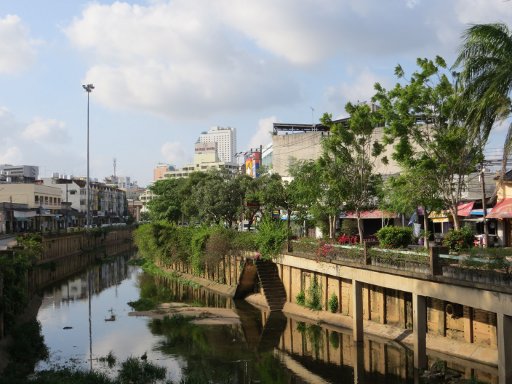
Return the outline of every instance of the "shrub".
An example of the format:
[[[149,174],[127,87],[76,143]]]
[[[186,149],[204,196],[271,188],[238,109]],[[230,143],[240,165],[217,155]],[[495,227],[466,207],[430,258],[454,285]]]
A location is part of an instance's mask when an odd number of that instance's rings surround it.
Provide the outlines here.
[[[317,259],[319,259],[333,256],[335,250],[333,245],[329,243],[322,243],[317,250],[316,255],[317,253]]]
[[[386,248],[404,248],[412,242],[413,236],[412,228],[408,227],[403,227],[387,226],[380,229],[376,234],[379,241],[381,247]]]
[[[247,231],[245,232],[235,232],[234,237],[232,241],[232,246],[234,251],[258,251],[258,246],[256,242],[256,233]]]
[[[192,235],[191,240],[191,260],[190,260],[192,268],[195,273],[198,273],[202,271],[204,266],[204,257],[207,240],[208,240],[210,236],[210,232],[208,227],[197,228]]]
[[[305,292],[302,290],[297,294],[296,299],[296,303],[302,306],[305,306]]]
[[[166,375],[166,367],[161,367],[145,361],[141,361],[135,357],[131,357],[122,363],[120,371],[118,375],[118,381],[124,383],[153,383],[159,380],[165,379]]]
[[[328,304],[330,312],[332,313],[336,313],[338,310],[339,306],[338,297],[334,293],[330,296]]]
[[[339,348],[340,340],[340,336],[338,332],[332,331],[331,331],[329,335],[329,340],[330,344],[334,349],[338,349]]]
[[[140,298],[139,300],[135,301],[129,301],[127,304],[136,311],[146,311],[150,310],[155,309],[155,308],[157,304],[154,299],[148,298]]]
[[[258,227],[258,232],[256,238],[256,242],[258,246],[258,249],[263,259],[269,259],[280,254],[284,245],[288,238],[288,230],[285,223],[281,221],[276,221],[265,217]]]
[[[211,227],[209,231],[210,235],[206,241],[205,248],[205,261],[208,263],[215,263],[222,259],[225,256],[231,253],[232,245],[232,241],[235,232],[231,229],[229,229],[219,226]]]
[[[474,236],[469,226],[465,226],[459,230],[451,229],[445,234],[443,241],[443,245],[449,248],[450,251],[459,252],[464,249],[468,249],[473,246]]]
[[[312,280],[309,288],[306,302],[306,306],[311,309],[314,310],[321,310],[322,308],[321,298],[322,294],[322,290],[321,286],[318,282],[318,280],[316,276],[314,276]]]

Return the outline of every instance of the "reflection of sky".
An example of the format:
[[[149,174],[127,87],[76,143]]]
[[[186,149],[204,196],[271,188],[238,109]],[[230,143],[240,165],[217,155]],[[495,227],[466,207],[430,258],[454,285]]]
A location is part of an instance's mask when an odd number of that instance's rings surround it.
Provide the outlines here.
[[[106,289],[97,294],[93,294],[91,300],[92,328],[92,342],[93,358],[105,357],[111,350],[119,363],[131,356],[138,357],[147,352],[148,360],[168,369],[168,378],[178,382],[181,378],[181,367],[184,363],[176,358],[164,355],[160,352],[153,351],[153,347],[161,337],[152,335],[147,325],[149,320],[145,318],[128,317],[128,313],[132,310],[126,302],[138,300],[139,296],[139,290],[137,286],[137,279],[138,269],[132,269],[127,278],[118,285]],[[75,301],[60,301],[67,296],[67,292],[59,290],[67,290],[67,284],[60,287],[45,293],[45,301],[38,314],[38,319],[41,323],[45,342],[49,349],[51,357],[49,362],[40,364],[39,370],[54,365],[67,365],[72,363],[84,367],[88,367],[89,349],[89,331],[88,302],[87,297],[82,298],[76,297]],[[104,321],[111,316],[111,308],[116,316],[116,321]],[[104,364],[93,360],[93,365],[98,368],[104,368]],[[68,326],[73,329],[64,330]]]

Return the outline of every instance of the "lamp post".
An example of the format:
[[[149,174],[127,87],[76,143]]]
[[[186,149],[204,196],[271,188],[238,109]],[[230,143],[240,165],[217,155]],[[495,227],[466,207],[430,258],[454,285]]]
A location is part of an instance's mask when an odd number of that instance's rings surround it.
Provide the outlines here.
[[[87,93],[87,164],[86,187],[86,228],[90,228],[90,183],[89,178],[90,180],[89,173],[89,104],[90,94],[94,88],[94,84],[81,85]]]

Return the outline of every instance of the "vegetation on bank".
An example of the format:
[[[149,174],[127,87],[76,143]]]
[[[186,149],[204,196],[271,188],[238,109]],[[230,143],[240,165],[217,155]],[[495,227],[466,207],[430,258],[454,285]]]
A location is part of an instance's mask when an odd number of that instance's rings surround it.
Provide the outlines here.
[[[183,226],[161,221],[142,225],[135,231],[134,240],[142,257],[163,266],[168,266],[176,262],[184,262],[190,265],[194,273],[199,273],[205,270],[206,265],[215,265],[226,255],[238,255],[245,251],[258,251],[263,259],[269,259],[281,252],[288,237],[287,227],[279,222],[263,220],[258,232],[241,232],[220,226],[201,227]]]
[[[56,368],[37,372],[29,377],[25,375],[17,375],[0,378],[0,384],[53,384],[57,383],[62,384],[142,384],[165,383],[171,384],[173,381],[166,381],[166,368],[154,364],[135,357],[131,357],[121,363],[116,376],[112,377],[98,370],[86,371],[68,367]],[[104,363],[108,364],[109,359],[116,359],[113,355],[109,354],[105,359]],[[180,383],[186,383],[185,380]]]
[[[0,298],[0,312],[4,312],[4,320],[5,332],[8,334],[14,324],[15,317],[25,309],[29,299],[28,284],[28,272],[32,267],[34,262],[41,256],[42,248],[42,237],[38,234],[28,234],[17,238],[18,244],[14,249],[0,253],[0,285],[3,279],[3,294]]]
[[[48,350],[44,342],[44,338],[41,334],[41,324],[36,320],[32,320],[16,326],[11,330],[12,339],[15,341],[8,347],[9,359],[8,364],[0,378],[0,384],[8,384],[25,383],[24,378],[33,372],[35,364],[41,360],[47,359],[49,356]]]

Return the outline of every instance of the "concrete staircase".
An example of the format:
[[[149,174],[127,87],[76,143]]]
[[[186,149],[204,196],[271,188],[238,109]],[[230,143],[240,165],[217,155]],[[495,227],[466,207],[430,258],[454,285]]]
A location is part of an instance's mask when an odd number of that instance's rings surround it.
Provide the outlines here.
[[[281,311],[286,301],[286,294],[284,286],[279,276],[276,264],[270,261],[262,260],[258,260],[256,263],[257,272],[262,289],[270,311]]]

